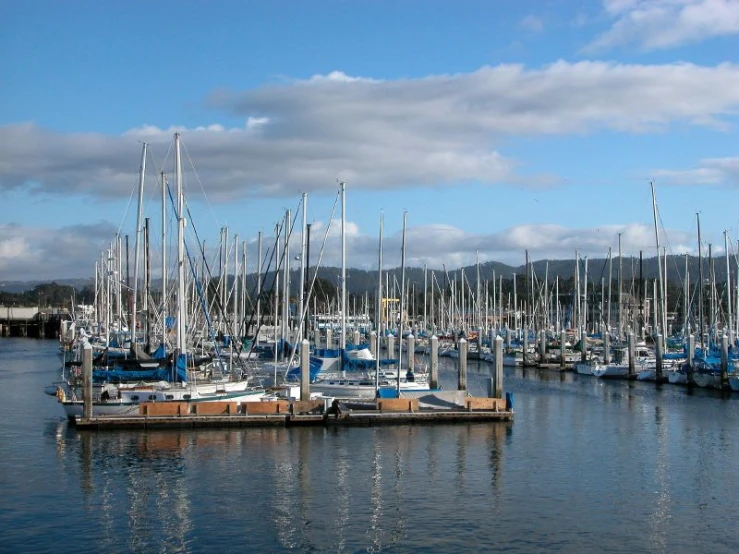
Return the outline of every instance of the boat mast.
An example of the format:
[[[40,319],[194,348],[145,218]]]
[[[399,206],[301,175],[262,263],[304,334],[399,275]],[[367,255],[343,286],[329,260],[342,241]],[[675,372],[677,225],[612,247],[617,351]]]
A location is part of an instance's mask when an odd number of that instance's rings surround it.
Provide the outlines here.
[[[398,360],[397,381],[397,390],[400,391],[400,372],[402,365],[403,322],[404,310],[405,275],[405,244],[407,221],[407,210],[404,210],[403,217],[403,227],[401,249],[401,279],[400,302],[399,327],[398,336]]]
[[[167,243],[167,185],[165,174],[162,170],[161,174],[162,196],[162,282],[161,286],[162,306],[161,318],[162,324],[162,334],[161,343],[166,349],[167,327],[166,323],[167,311],[167,265],[166,261]]]
[[[187,353],[186,342],[186,332],[185,285],[185,268],[184,237],[185,227],[183,191],[181,159],[180,144],[180,134],[176,132],[174,136],[175,142],[175,176],[177,200],[177,214],[178,228],[177,241],[177,284],[178,288],[177,299],[176,353],[175,360]]]
[[[704,349],[703,332],[703,273],[702,254],[701,239],[700,226],[699,213],[696,213],[697,222],[698,244],[698,255],[699,275],[698,279],[699,299],[699,324],[698,326],[700,335],[699,344],[704,355],[705,353]]]
[[[262,289],[262,231],[259,231],[257,241],[257,288],[256,293],[257,297],[256,306],[256,334],[254,338],[256,344],[259,344],[259,331],[262,322],[261,311]]]
[[[383,334],[382,329],[382,301],[383,295],[382,295],[383,241],[384,214],[381,213],[380,218],[378,261],[378,278],[376,324],[376,340],[375,381],[375,386],[376,396],[379,389],[380,359],[380,355],[381,339]],[[389,358],[392,354],[388,353]]]
[[[656,199],[653,182],[650,183],[652,198],[655,238],[657,253],[657,257],[658,273],[660,298],[654,300],[658,300],[659,304],[655,304],[655,321],[659,321],[661,326],[664,328],[661,329],[663,336],[667,332],[664,326],[664,300],[663,273],[660,248],[658,227],[657,208]],[[658,332],[659,331],[655,329],[653,333],[655,339]]]
[[[730,259],[729,252],[728,231],[724,230],[725,246],[726,274],[726,283],[727,311],[729,345],[733,344],[733,333],[732,310],[731,287]]]
[[[307,257],[306,253],[307,245],[307,193],[302,193],[302,215],[301,238],[301,249],[300,258],[301,262],[300,267],[301,267],[299,283],[299,297],[298,304],[299,308],[298,317],[298,327],[296,337],[296,345],[304,336],[304,331],[307,327],[307,321],[304,322],[305,316],[307,312],[305,305],[305,289],[306,279]]]
[[[618,339],[620,343],[623,339],[623,328],[622,305],[622,288],[623,266],[622,261],[621,238],[622,233],[618,233],[618,253],[619,257],[618,276],[618,306],[617,310],[618,324]]]
[[[140,243],[140,237],[142,229],[143,201],[145,174],[146,163],[147,143],[143,143],[139,176],[138,197],[138,203],[134,257],[133,297],[132,312],[132,339],[136,340],[137,318],[137,305],[138,293],[139,271]],[[130,287],[130,282],[126,284]]]
[[[291,235],[291,211],[288,209],[285,214],[284,237],[283,253],[282,258],[284,262],[283,297],[282,316],[281,332],[283,340],[290,342],[290,313],[289,309],[290,289],[290,265],[289,242]]]

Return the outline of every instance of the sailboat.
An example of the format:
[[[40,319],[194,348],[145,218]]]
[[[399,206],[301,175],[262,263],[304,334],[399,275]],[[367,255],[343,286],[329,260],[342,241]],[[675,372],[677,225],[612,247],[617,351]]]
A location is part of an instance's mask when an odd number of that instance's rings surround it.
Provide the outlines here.
[[[262,387],[252,387],[247,379],[231,380],[229,375],[223,372],[222,360],[216,359],[198,369],[200,375],[188,368],[188,352],[186,340],[187,318],[185,287],[185,248],[184,229],[185,225],[180,146],[180,134],[174,134],[175,147],[175,166],[178,231],[177,236],[177,288],[176,347],[172,357],[171,380],[136,381],[135,371],[132,375],[134,382],[103,383],[93,387],[93,415],[118,416],[134,415],[138,413],[140,402],[207,402],[222,401],[239,402],[259,400],[266,394]],[[83,416],[81,378],[57,386],[56,395],[69,419]],[[92,348],[85,337],[82,348]]]

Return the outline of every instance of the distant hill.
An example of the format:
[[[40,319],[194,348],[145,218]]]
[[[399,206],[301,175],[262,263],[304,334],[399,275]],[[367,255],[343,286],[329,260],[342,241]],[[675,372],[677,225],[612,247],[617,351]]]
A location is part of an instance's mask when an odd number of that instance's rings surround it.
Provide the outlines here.
[[[558,276],[561,280],[573,279],[575,272],[575,259],[562,260],[533,260],[533,270],[537,279],[543,280],[546,274],[551,282]],[[646,279],[658,278],[657,258],[644,258],[641,263],[638,257],[624,257],[622,263],[624,280],[638,279],[641,275]],[[366,291],[372,292],[377,288],[376,271],[347,268],[347,289],[350,294],[362,294]],[[525,279],[525,265],[511,266],[498,262],[484,262],[479,267],[481,280],[490,280],[495,272],[496,278],[511,279],[514,274],[520,279]],[[477,267],[473,265],[446,271],[438,268],[428,270],[427,277],[430,283],[433,274],[438,284],[443,286],[447,277],[451,280],[459,279],[464,271],[465,281],[476,283]],[[594,258],[587,261],[589,282],[599,283],[601,279],[608,280],[609,270],[609,260],[602,258]],[[685,256],[672,256],[667,257],[667,279],[671,282],[682,282],[685,271]],[[703,260],[704,279],[709,279],[711,263],[717,283],[723,283],[726,279],[726,268],[725,257]],[[20,293],[51,281],[4,281],[0,282],[0,291]],[[341,269],[337,267],[320,267],[317,276],[338,287]],[[421,290],[424,282],[424,268],[406,268],[406,281],[416,284],[417,290]],[[72,286],[79,290],[86,286],[93,286],[95,282],[91,279],[54,279],[57,284]],[[688,261],[691,284],[695,283],[699,273],[697,257],[689,256]],[[401,268],[392,268],[384,271],[390,283],[401,281]],[[612,275],[614,280],[618,278],[619,261],[616,257],[612,263]],[[293,287],[297,288],[300,274],[295,269],[292,273]],[[254,287],[256,276],[251,273],[248,278],[249,289]],[[580,279],[584,277],[585,261],[580,259]],[[270,273],[263,281],[269,287],[272,278]],[[732,267],[732,273],[736,275],[736,267]]]
[[[0,281],[0,291],[12,293],[20,293],[34,289],[38,285],[54,282],[60,285],[71,286],[80,291],[84,286],[94,286],[94,280],[91,278],[86,279],[80,278],[78,279],[55,279],[43,280],[21,281]]]

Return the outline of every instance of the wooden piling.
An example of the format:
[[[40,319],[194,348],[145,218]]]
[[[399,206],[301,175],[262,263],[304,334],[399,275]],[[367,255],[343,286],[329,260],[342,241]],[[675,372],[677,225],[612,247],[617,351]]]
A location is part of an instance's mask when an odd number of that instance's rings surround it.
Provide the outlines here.
[[[329,349],[333,347],[333,334],[332,329],[328,328],[326,330],[326,344],[325,348]]]
[[[659,384],[663,377],[663,338],[662,334],[658,333],[655,338],[655,344],[656,366],[656,380]]]
[[[633,331],[630,329],[627,335],[628,353],[628,373],[630,377],[636,376],[635,363],[635,337]]]
[[[395,355],[395,337],[392,335],[388,335],[386,345],[386,354],[388,359],[392,359]]]

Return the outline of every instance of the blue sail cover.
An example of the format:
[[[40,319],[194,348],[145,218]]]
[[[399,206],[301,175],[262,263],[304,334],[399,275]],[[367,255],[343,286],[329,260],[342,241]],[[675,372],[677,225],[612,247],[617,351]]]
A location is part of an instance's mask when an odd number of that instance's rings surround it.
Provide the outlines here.
[[[122,370],[118,369],[102,370],[93,370],[92,374],[93,382],[99,383],[104,382],[129,381],[171,381],[171,371],[167,368],[147,370]]]
[[[377,362],[375,359],[365,359],[351,358],[346,351],[343,354],[343,369],[347,371],[364,371],[371,370],[376,368]],[[399,359],[380,359],[380,367],[387,367],[398,364]]]
[[[311,383],[315,382],[323,364],[321,359],[311,355],[309,363],[309,379]],[[286,381],[299,381],[301,376],[300,367],[294,367],[289,369],[286,375]]]
[[[149,369],[129,370],[120,368],[93,370],[92,374],[93,382],[111,382],[134,381],[168,381],[166,382],[178,381],[187,382],[187,359],[186,355],[181,355],[177,361],[176,370],[173,377],[172,367],[165,367],[153,369]]]
[[[151,354],[152,359],[158,360],[161,359],[165,359],[167,358],[167,354],[166,349],[164,344],[160,344],[158,348]]]

